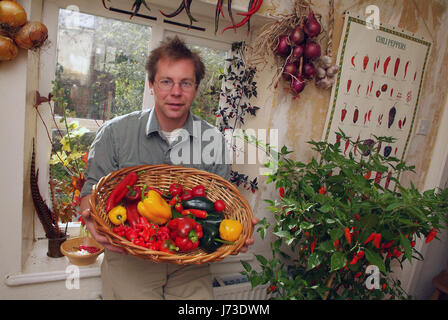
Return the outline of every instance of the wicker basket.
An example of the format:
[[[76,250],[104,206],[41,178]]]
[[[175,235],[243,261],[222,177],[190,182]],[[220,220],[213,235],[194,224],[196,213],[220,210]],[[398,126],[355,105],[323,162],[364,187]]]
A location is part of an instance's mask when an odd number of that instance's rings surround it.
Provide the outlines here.
[[[115,171],[104,177],[93,187],[90,202],[90,208],[97,231],[108,239],[111,244],[125,249],[129,254],[156,262],[174,263],[179,265],[208,263],[221,260],[231,254],[235,255],[244,244],[248,237],[252,235],[253,228],[252,221],[253,214],[248,202],[232,184],[218,175],[192,168],[162,164],[163,165],[144,165],[132,167],[128,167]],[[209,199],[213,201],[220,199],[224,200],[226,204],[225,217],[237,220],[243,225],[243,232],[237,241],[232,245],[224,244],[213,253],[208,253],[200,248],[190,252],[173,254],[151,250],[139,246],[116,234],[111,230],[115,227],[109,220],[105,209],[108,197],[113,189],[121,180],[125,176],[132,171],[139,172],[144,171],[140,174],[136,186],[146,185],[157,188],[163,191],[167,191],[172,183],[178,182],[186,189],[190,189],[199,184],[204,185]]]

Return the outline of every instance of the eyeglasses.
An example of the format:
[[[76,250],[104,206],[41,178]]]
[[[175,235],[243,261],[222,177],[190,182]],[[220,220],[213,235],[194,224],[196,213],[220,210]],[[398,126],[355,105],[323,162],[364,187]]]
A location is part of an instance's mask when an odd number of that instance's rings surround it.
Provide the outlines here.
[[[167,91],[171,90],[174,86],[175,82],[173,80],[169,79],[161,79],[156,82],[161,90]],[[194,90],[195,86],[195,82],[188,80],[184,80],[179,83],[180,88],[184,91],[188,92]]]

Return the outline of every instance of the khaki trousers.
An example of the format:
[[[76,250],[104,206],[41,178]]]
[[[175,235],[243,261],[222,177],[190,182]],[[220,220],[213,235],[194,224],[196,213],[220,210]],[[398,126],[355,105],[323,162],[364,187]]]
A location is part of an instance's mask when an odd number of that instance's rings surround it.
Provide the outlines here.
[[[180,266],[175,264],[165,263],[155,263],[151,261],[135,257],[131,255],[116,253],[105,249],[104,258],[101,267],[102,290],[103,299],[129,299],[138,300],[142,299],[159,300],[165,299],[168,300],[209,300],[213,299],[212,277],[209,264]]]

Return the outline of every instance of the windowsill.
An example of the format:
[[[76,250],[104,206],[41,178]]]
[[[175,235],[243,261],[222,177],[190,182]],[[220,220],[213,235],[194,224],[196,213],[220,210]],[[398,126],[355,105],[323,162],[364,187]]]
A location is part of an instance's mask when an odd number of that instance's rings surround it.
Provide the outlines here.
[[[49,282],[56,281],[65,281],[67,277],[67,267],[72,266],[67,257],[53,258],[47,256],[48,244],[48,239],[44,238],[36,241],[21,273],[8,275],[5,280],[6,285],[11,287],[16,286]],[[79,274],[80,278],[99,277],[101,273],[100,268],[104,255],[105,254],[101,254],[95,263],[91,265],[79,267]],[[252,261],[254,257],[252,253],[247,252],[228,256],[221,261],[216,262],[216,266],[229,263],[238,263],[242,260],[247,262]],[[79,223],[73,223],[69,225],[68,233],[75,238],[79,233]]]
[[[53,258],[47,256],[48,246],[48,239],[45,238],[36,240],[24,266],[22,272],[15,274],[8,275],[5,280],[6,286],[16,286],[66,280],[68,274],[66,271],[68,266],[72,266],[67,257]],[[100,254],[95,263],[87,266],[79,266],[79,276],[81,278],[100,277],[100,267],[104,254]],[[68,232],[73,238],[79,235],[79,223],[71,223],[69,226]]]

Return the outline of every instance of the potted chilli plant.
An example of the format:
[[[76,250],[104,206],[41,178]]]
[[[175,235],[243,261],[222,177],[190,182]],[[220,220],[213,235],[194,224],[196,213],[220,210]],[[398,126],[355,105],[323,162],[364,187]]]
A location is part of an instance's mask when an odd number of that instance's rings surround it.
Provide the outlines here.
[[[247,263],[242,262],[247,276],[254,287],[261,284],[270,284],[268,290],[277,299],[403,299],[411,297],[402,289],[400,281],[393,278],[393,266],[402,266],[407,259],[410,263],[424,258],[415,245],[419,239],[427,243],[433,240],[441,229],[446,228],[448,207],[448,190],[430,190],[420,193],[414,186],[404,187],[396,177],[414,169],[396,158],[380,154],[381,145],[392,143],[394,139],[386,137],[376,137],[363,141],[352,142],[343,132],[338,132],[338,143],[309,142],[319,156],[306,163],[292,160],[288,156],[291,152],[285,146],[280,150],[277,170],[268,175],[267,183],[274,183],[279,193],[279,199],[266,200],[273,215],[273,222],[263,218],[257,231],[264,240],[268,230],[272,230],[272,257],[256,256],[260,266],[260,272]],[[385,178],[395,183],[394,191],[384,186]],[[349,147],[347,155],[340,149],[342,144]],[[392,170],[395,176],[389,175]]]

